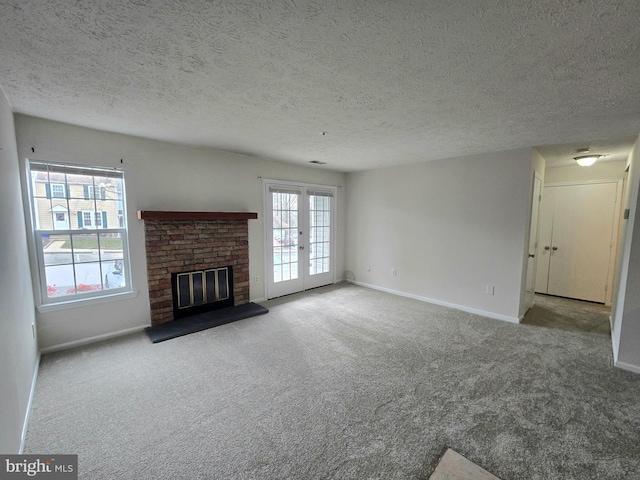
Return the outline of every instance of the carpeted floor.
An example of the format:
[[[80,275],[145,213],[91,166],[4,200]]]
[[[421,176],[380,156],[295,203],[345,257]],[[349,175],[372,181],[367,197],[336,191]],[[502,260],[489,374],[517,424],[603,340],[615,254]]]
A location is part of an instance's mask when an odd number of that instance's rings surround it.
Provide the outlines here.
[[[80,479],[427,479],[448,447],[504,480],[597,479],[640,479],[640,376],[612,367],[609,336],[511,324],[343,283],[264,303],[271,313],[152,345],[143,332],[111,341],[43,356],[24,453],[79,453]]]
[[[611,309],[601,304],[553,296],[536,294],[534,306],[527,313],[522,324],[534,325],[576,332],[600,333],[606,335],[610,335],[610,319]]]

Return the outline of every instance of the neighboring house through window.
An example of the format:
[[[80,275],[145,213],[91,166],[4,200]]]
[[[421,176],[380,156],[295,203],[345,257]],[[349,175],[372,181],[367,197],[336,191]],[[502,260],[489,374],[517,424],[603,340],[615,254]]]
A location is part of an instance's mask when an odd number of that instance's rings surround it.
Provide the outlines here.
[[[29,161],[29,168],[31,184],[30,200],[32,212],[35,242],[38,258],[42,303],[47,304],[84,298],[98,297],[131,290],[128,267],[128,242],[125,218],[124,175],[122,170],[85,167],[36,161]]]

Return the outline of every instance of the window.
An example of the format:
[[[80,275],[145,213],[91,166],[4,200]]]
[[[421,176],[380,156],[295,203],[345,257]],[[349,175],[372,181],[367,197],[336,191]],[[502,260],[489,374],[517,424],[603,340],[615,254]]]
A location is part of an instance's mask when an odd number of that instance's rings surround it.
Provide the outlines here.
[[[84,192],[85,199],[91,199],[106,200],[106,188],[102,186],[94,185],[87,185]]]
[[[65,185],[63,184],[51,184],[51,196],[55,198],[64,198],[66,197],[65,192]]]
[[[33,218],[34,235],[38,258],[42,303],[49,304],[131,291],[128,263],[128,240],[125,219],[124,173],[120,170],[95,168],[31,161],[29,167],[31,185],[30,200]]]
[[[106,228],[108,227],[107,211],[78,211],[78,228],[83,229]],[[122,228],[124,224],[123,222],[118,226]]]
[[[92,221],[93,217],[92,212],[87,211],[83,211],[81,216],[82,220],[82,227],[80,227],[80,223],[79,226],[80,228],[85,227],[90,227],[93,225]]]

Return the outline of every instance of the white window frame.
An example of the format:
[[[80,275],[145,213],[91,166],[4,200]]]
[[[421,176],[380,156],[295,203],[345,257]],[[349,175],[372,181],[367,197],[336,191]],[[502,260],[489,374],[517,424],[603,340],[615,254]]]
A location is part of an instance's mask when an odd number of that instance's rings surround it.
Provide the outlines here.
[[[51,198],[65,198],[67,197],[66,192],[66,185],[62,183],[50,183],[50,194]],[[61,195],[57,195],[54,190],[54,187],[61,187],[62,191]]]
[[[75,236],[88,235],[86,228],[52,229],[48,230],[40,229],[36,220],[38,216],[36,203],[43,198],[36,196],[32,178],[32,171],[61,173],[92,176],[95,183],[95,177],[109,177],[121,180],[123,189],[122,194],[123,215],[126,215],[126,201],[124,171],[112,168],[89,167],[67,164],[55,163],[32,160],[27,160],[27,173],[29,180],[29,200],[32,219],[32,230],[38,265],[40,306],[50,308],[70,304],[89,299],[104,301],[113,296],[133,293],[130,270],[130,260],[126,216],[122,226],[114,228],[104,228],[95,225],[98,214],[102,223],[102,211],[97,209],[97,202],[100,198],[92,198],[94,205],[94,210],[81,210],[84,224],[84,214],[88,212],[91,218],[92,224],[88,229],[96,232],[98,245],[100,241],[101,235],[118,234],[122,242],[122,270],[121,274],[124,281],[124,287],[106,288],[104,277],[106,273],[103,269],[104,262],[103,251],[99,246],[95,252],[97,256],[96,260],[88,262],[80,260],[71,247],[71,264],[74,274],[74,287],[76,293],[49,297],[47,291],[47,281],[45,260],[42,237],[50,235],[68,235],[71,240]],[[78,290],[79,285],[83,282],[76,278],[77,267],[84,263],[96,263],[100,269],[101,290],[85,291]],[[70,199],[65,196],[68,211],[71,212],[70,204],[75,199]],[[50,198],[60,199],[60,197],[54,197],[52,188]]]
[[[88,199],[91,200],[103,200],[102,189],[105,188],[100,185],[95,184],[93,185],[88,185],[87,188]]]
[[[84,229],[89,230],[93,230],[97,229],[99,230],[103,230],[103,223],[102,225],[104,211],[80,210],[82,214],[83,222],[83,226],[80,230]],[[90,221],[87,223],[87,219]]]
[[[83,228],[89,228],[93,226],[93,221],[94,217],[92,214],[93,212],[84,210],[86,211],[82,211]]]

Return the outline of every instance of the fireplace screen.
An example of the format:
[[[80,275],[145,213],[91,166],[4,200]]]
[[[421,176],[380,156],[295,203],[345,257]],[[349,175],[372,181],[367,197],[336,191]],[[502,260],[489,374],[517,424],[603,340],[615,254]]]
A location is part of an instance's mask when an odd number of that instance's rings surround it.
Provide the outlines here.
[[[176,296],[178,309],[184,309],[230,299],[229,271],[229,267],[220,268],[182,273],[176,274]]]

